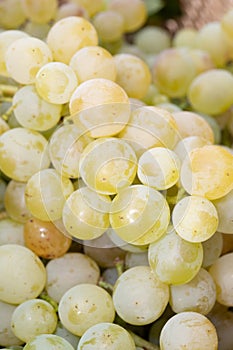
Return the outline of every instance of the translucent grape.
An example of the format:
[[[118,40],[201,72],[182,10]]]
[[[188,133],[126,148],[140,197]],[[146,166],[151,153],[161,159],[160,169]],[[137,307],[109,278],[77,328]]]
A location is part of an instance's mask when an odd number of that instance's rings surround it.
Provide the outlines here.
[[[221,233],[219,232],[214,232],[216,233],[207,240],[203,242],[202,241],[203,251],[203,260],[202,267],[206,268],[211,266],[220,256],[222,252],[223,248],[223,237]]]
[[[132,183],[135,177],[137,169],[137,160],[133,149],[123,140],[116,138],[112,138],[100,138],[88,144],[81,155],[79,163],[79,171],[83,180],[91,189],[103,194],[115,194]]]
[[[36,336],[42,334],[50,334],[54,332],[56,328],[57,322],[57,316],[55,311],[53,307],[46,301],[38,299],[31,299],[24,302],[17,306],[12,315],[11,323],[12,331],[17,337],[25,342],[29,341]]]
[[[22,7],[21,0],[1,0],[0,5],[0,11],[1,15],[0,22],[0,26],[6,29],[13,29],[17,28],[25,22],[26,18],[25,14]]]
[[[79,239],[83,239],[87,240],[96,238],[102,235],[106,231],[109,226],[109,211],[111,200],[109,196],[98,194],[94,191],[87,187],[82,187],[71,194],[65,203],[63,209],[62,218],[64,225],[66,229],[71,235],[71,236]]]
[[[216,287],[213,279],[211,275],[205,270],[201,268],[198,273],[190,282],[180,285],[170,285],[170,300],[169,302],[174,312],[178,313],[186,311],[194,311],[206,315],[211,311],[216,301]]]
[[[57,9],[58,5],[58,1],[56,0],[50,0],[49,2],[46,0],[39,0],[41,1],[33,0],[21,0],[22,7],[25,14],[27,18],[36,23],[46,23],[53,19],[54,19]]]
[[[80,83],[90,79],[98,78],[102,78],[107,79],[114,81],[116,80],[116,65],[112,56],[107,50],[99,46],[86,46],[75,53],[72,57],[70,61],[70,66],[76,74],[77,78]]]
[[[68,290],[76,285],[85,283],[92,284],[97,284],[100,276],[100,270],[98,266],[95,261],[86,255],[81,253],[66,253],[61,257],[50,260],[46,266],[47,277],[46,288],[45,286],[47,292],[51,298],[59,303],[62,297]]]
[[[13,98],[13,103],[14,113],[17,120],[21,126],[34,130],[39,131],[43,131],[48,130],[55,126],[59,122],[61,115],[61,105],[55,104],[50,103],[44,100],[38,93],[34,85],[29,85],[21,88],[16,92]]]
[[[206,145],[202,147],[192,150],[182,163],[181,172],[180,176],[182,185],[187,192],[192,195],[203,196],[210,200],[214,200],[224,196],[232,190],[233,186],[233,155],[221,146],[219,145]]]
[[[30,250],[27,248],[19,245],[11,244],[8,244],[0,246],[0,282],[1,286],[0,295],[0,300],[12,304],[19,304],[24,301],[29,299],[36,298],[40,294],[44,287],[46,282],[46,271],[44,266],[40,259]]]
[[[67,252],[70,247],[71,243],[71,238],[66,236],[51,222],[42,221],[36,218],[32,218],[24,224],[24,232],[25,246],[31,250],[37,255],[43,258],[48,259],[53,259],[59,257],[63,255]]]
[[[134,40],[135,44],[138,46],[141,51],[146,53],[149,54],[157,54],[162,51],[170,47],[171,43],[171,39],[169,34],[168,31],[160,27],[156,26],[152,26],[148,25],[149,26],[146,26],[136,33]]]
[[[148,185],[158,190],[163,190],[172,187],[178,181],[180,172],[180,161],[177,155],[173,151],[163,147],[156,147],[145,151],[139,159],[138,164],[138,169],[137,174],[140,180],[144,185]]]
[[[157,241],[151,244],[150,243],[148,254],[149,263],[152,269],[156,276],[163,282],[169,284],[180,284],[187,283],[195,277],[199,270],[201,266],[203,258],[203,249],[201,243],[194,243],[183,240],[174,230],[170,230],[167,234],[163,236]]]
[[[19,345],[23,343],[20,339],[16,337],[12,331],[11,326],[11,321],[12,315],[16,307],[17,306],[13,305],[0,301],[0,316],[1,320],[0,329],[0,346],[4,346]]]
[[[25,197],[26,205],[31,214],[37,218],[44,221],[52,221],[60,219],[62,216],[62,212],[66,199],[70,196],[74,189],[71,181],[67,178],[62,177],[57,173],[55,169],[44,169],[34,174],[28,181],[25,190]]]
[[[67,341],[61,337],[56,335],[50,334],[43,334],[35,337],[31,340],[25,345],[23,350],[39,350],[43,349],[50,350],[74,350],[73,346]]]
[[[231,93],[233,86],[233,77],[231,73],[226,70],[222,69],[212,69],[198,75],[192,82],[187,93],[187,95],[192,107],[199,112],[208,114],[212,115],[216,115],[224,112],[232,105],[233,101],[233,97]]]
[[[115,316],[115,312],[111,296],[103,289],[95,285],[89,284],[81,284],[75,286],[67,291],[63,296],[60,301],[58,309],[59,316],[62,323],[70,332],[81,337],[85,331],[92,326],[99,323],[104,322],[113,322]]]
[[[210,143],[207,139],[200,136],[194,136],[196,135],[192,136],[188,136],[181,139],[176,145],[174,149],[174,151],[178,156],[181,162],[183,162],[186,157],[187,156],[188,156],[191,151],[196,148],[202,147]]]
[[[97,33],[93,25],[87,20],[81,17],[74,16],[70,16],[60,20],[53,24],[48,34],[47,38],[47,42],[52,52],[53,58],[56,61],[62,62],[68,65],[71,58],[75,53],[77,51],[83,47],[98,44],[98,38]]]
[[[133,185],[121,190],[113,199],[110,211],[110,222],[112,227],[119,236],[128,243],[139,245],[143,245],[148,244],[157,240],[166,232],[169,223],[170,215],[169,207],[165,199],[161,193],[154,189],[144,185]]]
[[[35,82],[37,91],[40,96],[46,101],[53,104],[63,104],[69,102],[71,96],[78,84],[78,82],[74,71],[67,65],[61,62],[50,62],[50,63],[43,65],[37,73]]]
[[[0,167],[3,173],[12,179],[21,182],[25,182],[35,173],[41,169],[47,168],[50,163],[47,150],[47,141],[42,135],[35,131],[28,129],[19,127],[19,128],[10,129],[0,136]]]
[[[160,339],[160,345],[161,349],[165,350],[178,349],[186,348],[190,350],[195,350],[199,349],[206,350],[218,350],[218,339],[216,330],[213,324],[209,321],[207,317],[196,312],[182,312],[170,318],[164,326],[161,332]]]
[[[107,79],[97,78],[95,79],[91,79],[80,84],[76,89],[72,95],[69,103],[70,113],[75,124],[85,130],[89,134],[87,135],[94,138],[114,135],[120,132],[126,125],[130,117],[130,106],[129,99],[125,91],[116,83]]]
[[[31,84],[35,82],[35,78],[38,71],[43,65],[47,63],[52,61],[52,54],[48,45],[43,41],[37,38],[29,37],[25,37],[27,38],[22,38],[15,41],[9,46],[6,52],[5,57],[7,70],[11,78],[21,84]]]
[[[233,234],[233,222],[232,218],[233,198],[233,191],[232,189],[229,193],[222,197],[214,201],[213,202],[217,210],[219,219],[218,231],[225,233]]]
[[[138,266],[127,270],[121,275],[114,286],[113,297],[113,301],[117,314],[125,321],[130,324],[137,325],[146,325],[158,319],[165,309],[169,299],[169,289],[167,285],[163,283],[156,277],[148,266]]]
[[[9,218],[5,218],[5,219],[0,220],[0,245],[9,244],[16,244],[24,246],[25,245],[23,232],[24,230],[24,226],[20,223],[16,222]]]
[[[104,42],[114,42],[118,40],[123,36],[124,30],[124,19],[122,15],[118,12],[109,10],[105,10],[100,12],[96,14],[92,21],[92,22],[96,29],[98,34],[99,39]]]
[[[135,350],[135,344],[133,339],[129,333],[122,327],[116,324],[106,323],[100,323],[93,326],[88,329],[82,336],[79,343],[77,350],[91,350],[89,349],[96,350],[103,349],[105,348],[109,350],[117,350],[121,348],[131,350]]]

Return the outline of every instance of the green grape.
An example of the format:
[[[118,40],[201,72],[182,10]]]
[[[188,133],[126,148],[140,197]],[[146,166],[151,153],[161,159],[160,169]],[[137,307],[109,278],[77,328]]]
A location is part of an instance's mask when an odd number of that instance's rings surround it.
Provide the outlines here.
[[[209,272],[213,278],[216,285],[217,295],[217,300],[220,304],[232,307],[233,305],[233,297],[232,292],[233,284],[232,273],[233,253],[228,253],[220,257],[210,266],[209,271]]]
[[[55,331],[57,323],[57,316],[55,311],[53,307],[46,301],[38,299],[32,299],[23,302],[17,306],[12,315],[11,322],[11,327],[14,334],[20,339],[26,343],[36,336],[42,334],[51,334]]]
[[[125,0],[111,0],[108,5],[108,9],[115,11],[119,13],[123,16],[124,20],[124,31],[127,32],[133,32],[141,28],[145,23],[147,19],[147,12],[145,3],[141,0],[130,0],[132,1],[126,3]]]
[[[115,42],[121,39],[124,33],[124,19],[122,15],[118,12],[109,10],[106,10],[99,12],[93,17],[92,22],[96,29],[98,34],[99,39],[103,42],[105,42],[110,43]]]
[[[220,256],[222,252],[223,248],[223,237],[221,232],[215,232],[215,234],[213,235],[207,240],[203,242],[202,241],[203,251],[203,258],[202,267],[207,268],[211,266]]]
[[[58,1],[56,0],[50,0],[49,2],[46,0],[39,0],[41,1],[33,0],[21,0],[22,7],[25,14],[27,18],[33,22],[42,24],[45,23],[49,22],[51,20],[55,17],[58,5]]]
[[[89,18],[89,16],[87,10],[82,6],[78,4],[71,2],[66,2],[68,3],[63,3],[58,7],[55,20],[56,22],[62,19],[67,17],[74,16],[83,17],[88,20]]]
[[[197,111],[203,113],[211,115],[216,115],[224,112],[232,105],[233,101],[233,97],[231,92],[233,88],[233,77],[231,73],[226,70],[222,69],[212,69],[198,75],[196,78],[194,78],[188,89],[187,95],[192,107]],[[217,86],[217,92],[215,91]]]
[[[35,81],[36,89],[39,95],[46,101],[53,104],[63,104],[69,102],[71,96],[78,84],[78,82],[74,71],[67,65],[61,62],[51,62],[42,66],[38,72],[37,72]]]
[[[206,315],[211,311],[216,301],[216,288],[215,283],[211,275],[205,269],[201,268],[196,276],[189,282],[184,284],[178,285],[170,285],[170,300],[169,302],[173,311],[176,313],[187,311],[192,311],[197,312],[201,314]]]
[[[21,126],[34,130],[39,131],[45,131],[57,125],[61,117],[61,105],[55,104],[50,103],[43,99],[38,93],[34,85],[29,85],[21,88],[16,92],[13,98],[13,102],[14,114],[17,120]]]
[[[44,221],[52,221],[56,220],[61,219],[63,207],[67,199],[71,194],[74,190],[72,182],[67,178],[62,177],[57,173],[55,169],[44,169],[38,172],[31,176],[27,183],[25,190],[25,197],[26,205],[31,214],[37,218]]]
[[[174,151],[178,156],[181,162],[185,161],[184,160],[189,154],[193,149],[202,147],[210,143],[207,139],[200,136],[193,135],[195,136],[188,136],[181,139],[177,144],[174,149]]]
[[[116,69],[116,65],[112,56],[107,50],[99,46],[87,46],[77,51],[72,57],[70,61],[70,66],[76,74],[77,78],[80,83],[90,79],[99,78],[109,79],[110,80],[115,81],[117,72]]]
[[[25,37],[29,37],[28,36],[24,31],[18,30],[7,30],[0,33],[0,74],[4,76],[9,76],[9,74],[7,71],[5,60],[5,54],[8,48],[12,43],[18,39]],[[1,23],[1,19],[0,21]]]
[[[149,266],[136,266],[125,271],[118,279],[114,287],[113,296],[113,301],[117,314],[127,323],[135,325],[145,325],[154,321],[160,317],[164,311],[168,303],[169,297],[169,287],[158,279],[151,270]]]
[[[14,180],[11,180],[7,185],[6,190],[4,196],[4,203],[5,209],[10,218],[20,223],[24,223],[31,217],[31,213],[29,211],[26,206],[25,199],[25,191],[26,183],[19,182]]]
[[[135,253],[131,252],[127,252],[126,256],[125,257],[125,268],[127,269],[138,266],[145,266],[149,265],[148,258],[148,253],[146,250],[145,252]]]
[[[219,219],[218,231],[231,234],[233,233],[232,209],[233,205],[233,191],[232,189],[229,193],[222,197],[214,201],[213,202],[217,210],[218,215]]]
[[[31,340],[24,346],[23,350],[40,350],[44,349],[49,350],[74,350],[73,346],[67,341],[61,337],[56,335],[50,334],[43,334],[35,337]]]
[[[9,244],[15,244],[24,246],[25,244],[23,231],[24,233],[24,228],[23,224],[15,221],[9,218],[5,218],[5,219],[0,220],[0,245]]]
[[[83,47],[98,44],[98,38],[97,33],[93,25],[87,20],[81,17],[73,16],[69,16],[58,21],[54,23],[49,32],[47,36],[47,43],[52,52],[53,58],[56,61],[62,62],[66,64],[69,64],[71,58],[77,51]]]
[[[96,238],[100,236],[106,231],[109,226],[109,211],[111,200],[109,196],[100,194],[87,187],[82,187],[72,193],[66,201],[63,208],[62,217],[63,223],[68,233],[74,238],[89,240]]]
[[[23,28],[24,32],[25,32],[31,36],[43,40],[45,40],[47,36],[51,26],[49,23],[39,23],[31,22],[30,20],[28,21],[27,21]]]
[[[117,235],[125,241],[132,244],[139,245],[145,245],[157,240],[166,232],[170,218],[170,211],[166,200],[160,192],[150,187],[143,185],[132,185],[120,191],[113,200],[110,210],[110,222]]]
[[[5,59],[7,70],[11,78],[21,84],[31,84],[35,82],[35,78],[38,71],[43,65],[47,63],[52,61],[52,54],[48,45],[43,41],[37,38],[31,37],[26,37],[14,41],[8,48],[5,55]]]
[[[115,312],[111,296],[103,289],[95,285],[89,284],[81,284],[73,287],[66,292],[61,299],[59,304],[58,311],[60,319],[65,328],[75,335],[82,336],[86,330],[95,325],[102,322],[113,322],[115,316]]]
[[[177,155],[173,151],[163,147],[156,147],[145,151],[139,159],[138,164],[138,169],[137,174],[139,179],[144,185],[148,185],[158,190],[164,190],[169,188],[176,184],[179,178],[180,170],[180,161]]]
[[[149,68],[147,64],[140,58],[135,55],[125,53],[121,53],[114,56],[114,60],[116,67],[117,74],[116,77],[116,81],[125,91],[128,95],[130,97],[136,98],[140,99],[144,97],[151,83],[152,78],[151,77],[151,73]]]
[[[162,350],[179,349],[186,348],[190,350],[195,350],[199,349],[206,350],[218,350],[218,339],[216,330],[214,326],[207,317],[199,313],[195,312],[182,312],[174,316],[169,319],[162,329],[160,336],[160,347]]]
[[[82,179],[92,190],[102,194],[106,194],[110,195],[118,192],[132,183],[135,177],[137,169],[137,160],[133,149],[123,140],[116,138],[108,137],[110,138],[101,138],[89,143],[82,153],[79,162],[79,172]]]
[[[194,149],[190,152],[188,157],[186,157],[182,164],[180,177],[182,185],[187,192],[192,195],[203,196],[210,200],[215,200],[224,196],[233,189],[233,155],[223,147],[219,145],[204,145],[203,147]]]
[[[183,47],[192,48],[196,48],[196,40],[198,32],[196,29],[192,28],[181,28],[177,30],[172,40],[172,46],[177,47]]]
[[[172,222],[175,229],[178,234],[184,239],[190,242],[202,242],[210,238],[216,231],[218,227],[218,222],[219,222],[217,210],[212,202],[206,198],[199,196],[191,195],[193,196],[186,196],[176,203],[173,209],[172,216]]]
[[[105,4],[104,0],[95,0],[93,3],[93,0],[71,0],[71,3],[73,3],[77,4],[81,6],[87,11],[89,16],[91,17],[102,10],[105,6]]]
[[[0,285],[2,286],[0,290],[0,300],[7,303],[15,304],[19,304],[26,300],[36,298],[40,294],[44,287],[46,282],[46,271],[44,266],[40,259],[33,252],[27,248],[16,244],[7,244],[0,246]]]
[[[222,135],[221,134],[221,126],[219,122],[218,123],[218,118],[204,114],[201,114],[201,115],[208,123],[212,129],[214,134],[214,143],[217,144],[221,144]],[[220,116],[220,119],[224,117],[225,117],[224,114]],[[231,113],[227,114],[230,115],[230,114]]]
[[[60,257],[50,260],[46,266],[47,278],[46,284],[45,288],[49,296],[55,301],[60,302],[62,297],[68,290],[76,285],[84,283],[93,284],[97,284],[100,276],[100,270],[98,266],[94,260],[88,256],[84,254],[80,253],[67,253]]]
[[[11,321],[12,315],[17,306],[0,301],[0,317],[1,321],[0,326],[0,346],[4,347],[9,346],[15,345],[15,346],[19,345],[23,343],[20,339],[16,337],[12,331],[11,326]]]
[[[90,136],[94,138],[116,135],[125,127],[129,120],[130,116],[130,107],[129,98],[123,88],[116,83],[108,79],[98,78],[94,78],[86,81],[80,84],[75,90],[71,97],[69,104],[70,113],[73,120],[76,125],[81,128]]]
[[[138,47],[141,51],[147,54],[157,54],[162,51],[170,47],[171,45],[171,40],[169,32],[161,27],[148,25],[144,27],[137,32],[134,37],[134,42]]]
[[[21,0],[1,0],[0,5],[0,11],[1,15],[0,22],[0,27],[7,29],[15,29],[17,28],[25,22],[26,18],[25,14],[23,10]]]
[[[88,329],[82,336],[78,345],[77,350],[97,350],[102,349],[115,350],[122,349],[135,350],[135,344],[133,339],[129,333],[122,327],[116,324],[106,323],[100,323],[93,326]]]
[[[151,244],[150,243],[148,254],[149,263],[152,270],[159,279],[163,282],[169,284],[180,284],[187,283],[195,277],[199,270],[201,266],[203,258],[203,249],[201,243],[197,243],[189,242],[183,239],[176,233],[174,229],[170,229],[165,236],[163,236],[157,241]]]
[[[2,172],[10,178],[16,181],[22,182],[26,182],[32,175],[41,169],[45,169],[49,166],[50,162],[48,155],[47,144],[47,140],[38,132],[28,129],[19,127],[17,128],[11,129],[0,136],[0,168]]]

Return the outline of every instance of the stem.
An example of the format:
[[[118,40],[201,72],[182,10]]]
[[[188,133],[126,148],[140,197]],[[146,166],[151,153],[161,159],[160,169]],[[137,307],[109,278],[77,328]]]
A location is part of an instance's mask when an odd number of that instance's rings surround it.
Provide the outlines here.
[[[49,296],[46,292],[42,292],[39,296],[39,298],[46,301],[53,307],[56,312],[58,311],[58,303]]]
[[[98,285],[106,290],[110,290],[108,291],[113,292],[114,287],[113,286],[113,285],[109,283],[102,280],[101,279],[98,283]]]
[[[117,270],[118,276],[119,277],[121,276],[124,271],[124,261],[118,258],[116,258],[114,264],[115,262],[115,266]]]
[[[153,344],[150,342],[144,339],[132,332],[133,331],[128,330],[128,331],[132,337],[134,341],[136,346],[144,348],[146,350],[160,350],[160,349],[157,345]]]
[[[11,105],[11,107],[1,116],[3,120],[4,119],[6,121],[8,121],[8,119],[12,112],[14,111],[15,107],[16,106]]]
[[[18,89],[18,87],[17,86],[2,84],[0,84],[0,90],[2,94],[8,96],[12,96],[10,97],[14,96],[14,95]]]

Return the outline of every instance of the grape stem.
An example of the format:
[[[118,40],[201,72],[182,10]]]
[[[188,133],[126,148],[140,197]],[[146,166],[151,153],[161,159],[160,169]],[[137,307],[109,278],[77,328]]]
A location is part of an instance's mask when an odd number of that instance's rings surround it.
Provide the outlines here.
[[[128,331],[132,337],[134,341],[136,346],[144,348],[146,350],[160,350],[160,349],[157,345],[153,344],[150,342],[144,339],[132,332],[133,331],[128,330]]]
[[[46,301],[54,308],[55,312],[59,311],[58,310],[58,303],[53,299],[44,291],[39,295],[39,298]]]
[[[100,287],[101,287],[108,291],[113,292],[113,288],[114,289],[113,285],[109,283],[102,280],[101,279],[98,283]]]
[[[124,271],[124,261],[119,258],[116,258],[114,262],[117,272],[119,278],[120,277]]]
[[[0,84],[0,90],[1,94],[6,96],[13,97],[16,92],[18,89],[18,87],[16,86],[10,85]]]
[[[3,120],[4,119],[6,121],[8,121],[8,119],[12,112],[14,111],[15,107],[16,106],[11,105],[11,107],[1,116]]]

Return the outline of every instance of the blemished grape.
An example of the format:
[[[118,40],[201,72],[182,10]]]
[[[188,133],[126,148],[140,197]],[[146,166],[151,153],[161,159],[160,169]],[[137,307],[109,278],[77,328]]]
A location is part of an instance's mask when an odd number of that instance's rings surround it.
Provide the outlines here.
[[[32,251],[25,247],[13,244],[8,244],[0,246],[0,285],[2,286],[0,292],[0,299],[1,301],[13,304],[18,304],[29,299],[36,298],[40,294],[44,287],[46,282],[46,270],[41,260]]]
[[[116,324],[108,323],[100,323],[93,326],[88,329],[82,336],[80,340],[78,345],[77,350],[91,350],[89,349],[96,350],[103,349],[105,348],[109,350],[115,350],[122,349],[135,350],[135,344],[130,334],[122,327]]]
[[[94,17],[92,21],[97,31],[99,39],[104,42],[114,42],[122,38],[124,31],[124,19],[122,15],[118,12],[109,10],[105,10],[105,11],[98,12]]]
[[[103,322],[113,322],[115,315],[115,311],[112,299],[108,292],[98,286],[90,284],[81,284],[73,287],[66,292],[61,299],[59,305],[58,309],[59,317],[63,325],[72,333],[81,337],[87,329],[96,324]]]
[[[36,0],[21,0],[23,11],[28,19],[29,19],[33,22],[38,23],[46,23],[53,19],[54,19],[57,9],[58,5],[58,1],[56,0],[50,0],[49,2],[46,0],[40,0],[39,2]]]
[[[188,348],[186,349],[193,350],[201,349],[204,350],[218,350],[218,339],[216,330],[213,324],[209,321],[207,317],[196,312],[182,312],[174,316],[169,319],[162,329],[160,337],[160,345],[161,349],[166,350]]]
[[[9,218],[5,218],[5,219],[0,220],[0,245],[9,244],[16,244],[24,246],[25,244],[23,232],[24,228],[24,225]]]
[[[84,254],[80,253],[65,253],[62,257],[53,259],[46,264],[47,279],[46,286],[46,290],[50,297],[59,302],[62,297],[68,290],[76,285],[84,283],[97,284],[100,276],[100,270],[98,266],[95,261],[88,256]]]
[[[11,327],[14,334],[21,340],[25,342],[29,341],[36,336],[42,334],[51,334],[55,331],[57,323],[57,316],[55,311],[52,305],[46,301],[38,299],[31,299],[24,302],[17,306],[12,315],[11,322]]]
[[[16,346],[21,344],[24,342],[20,340],[20,339],[16,337],[12,331],[11,326],[11,321],[12,315],[14,311],[17,306],[0,301],[0,317],[1,321],[0,326],[0,346],[4,346],[6,347],[14,345]]]
[[[75,350],[74,348],[68,341],[61,337],[53,334],[43,334],[35,337],[31,340],[27,342],[23,349],[24,350],[40,350],[44,349],[49,350]]]

